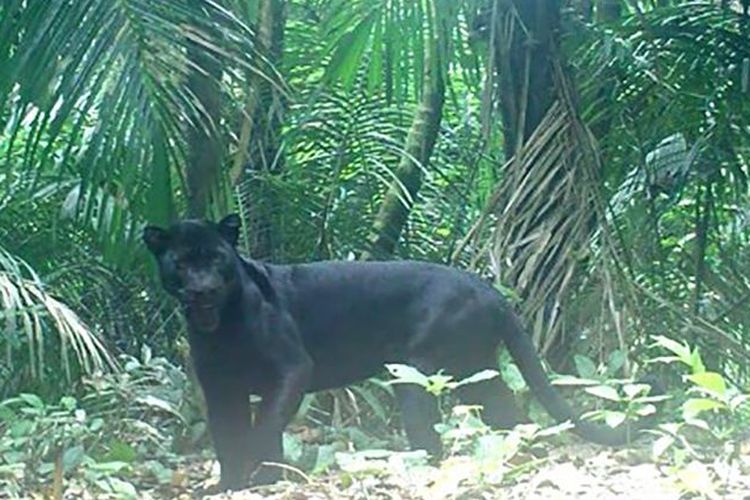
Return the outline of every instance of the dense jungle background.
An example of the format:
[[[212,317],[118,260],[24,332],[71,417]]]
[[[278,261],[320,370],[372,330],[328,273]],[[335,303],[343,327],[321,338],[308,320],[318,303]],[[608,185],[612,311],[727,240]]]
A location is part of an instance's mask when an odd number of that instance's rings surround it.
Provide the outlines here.
[[[164,225],[184,215],[214,219],[236,210],[244,222],[240,246],[245,255],[279,264],[328,259],[420,259],[472,270],[496,285],[515,306],[566,396],[612,427],[659,411],[653,431],[624,451],[586,445],[552,423],[536,406],[514,367],[501,352],[498,367],[535,423],[504,433],[481,425],[475,409],[448,405],[455,382],[442,374],[399,373],[444,398],[442,432],[449,453],[440,465],[406,449],[388,375],[356,386],[307,397],[286,437],[289,482],[242,495],[246,498],[583,498],[691,497],[742,498],[750,491],[750,384],[750,2],[658,0],[3,0],[0,4],[0,480],[0,496],[35,498],[185,498],[217,477],[177,305],[161,291],[154,265],[139,238],[145,223]],[[647,372],[657,375],[671,398],[659,404],[632,381]]]

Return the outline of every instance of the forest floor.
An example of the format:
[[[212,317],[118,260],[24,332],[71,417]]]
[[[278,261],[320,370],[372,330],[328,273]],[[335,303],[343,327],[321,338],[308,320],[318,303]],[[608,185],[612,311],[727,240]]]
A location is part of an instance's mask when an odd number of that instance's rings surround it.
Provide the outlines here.
[[[649,445],[615,451],[584,443],[573,443],[546,451],[544,458],[533,458],[515,469],[513,473],[499,478],[476,473],[482,466],[470,457],[455,456],[436,466],[408,467],[398,460],[386,459],[392,466],[351,474],[340,470],[312,477],[295,472],[296,480],[280,482],[274,485],[207,497],[213,499],[279,500],[354,499],[370,500],[379,499],[526,499],[672,499],[693,498],[750,499],[750,449],[743,450],[740,456],[730,464],[719,460],[713,463],[693,462],[679,470],[652,462]],[[195,463],[184,473],[185,484],[206,486],[217,481],[216,463],[204,461]],[[176,487],[168,496],[174,498],[194,498],[202,496],[189,488]]]

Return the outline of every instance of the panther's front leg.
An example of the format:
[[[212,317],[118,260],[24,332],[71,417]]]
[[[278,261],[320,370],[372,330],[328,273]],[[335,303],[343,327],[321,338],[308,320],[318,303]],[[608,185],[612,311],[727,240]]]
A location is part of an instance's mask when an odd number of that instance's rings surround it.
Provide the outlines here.
[[[221,469],[220,490],[239,490],[246,487],[251,464],[251,428],[248,393],[230,383],[222,383],[218,380],[213,380],[203,387],[207,407],[209,428],[220,465]]]
[[[257,422],[252,432],[252,458],[251,468],[257,467],[252,478],[254,484],[265,484],[274,482],[280,479],[281,475],[280,468],[271,464],[283,461],[283,450],[282,441],[283,431],[295,414],[298,408],[309,382],[312,369],[312,362],[306,356],[298,358],[288,358],[285,365],[276,367],[281,372],[278,381],[267,391],[262,395],[263,400]],[[268,465],[263,465],[264,461],[272,463]]]

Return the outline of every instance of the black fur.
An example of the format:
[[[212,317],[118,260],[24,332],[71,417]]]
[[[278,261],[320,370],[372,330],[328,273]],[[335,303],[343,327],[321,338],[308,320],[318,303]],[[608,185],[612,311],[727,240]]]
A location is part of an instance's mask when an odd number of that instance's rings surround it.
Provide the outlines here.
[[[473,275],[436,264],[416,262],[325,262],[296,265],[270,265],[241,258],[235,250],[240,219],[232,215],[217,223],[193,220],[182,221],[166,229],[147,227],[143,239],[157,259],[164,288],[180,300],[188,320],[191,352],[207,403],[209,424],[221,468],[221,488],[244,487],[248,472],[257,468],[261,461],[279,462],[282,458],[282,433],[306,392],[344,386],[380,373],[385,363],[405,363],[430,373],[443,369],[459,378],[485,368],[496,368],[496,349],[504,341],[533,393],[556,420],[573,420],[576,432],[593,441],[611,445],[627,442],[628,430],[614,430],[578,420],[577,415],[549,383],[535,350],[511,309],[496,290]],[[418,387],[403,385],[397,391],[407,435],[412,446],[439,455],[441,443],[433,428],[439,417],[434,398]],[[506,428],[521,421],[507,386],[498,378],[465,387],[459,395],[467,403],[484,404],[484,417],[490,424]],[[263,400],[256,424],[250,426],[248,393],[260,394]],[[262,468],[255,474],[255,482],[274,481],[278,476],[277,469]]]

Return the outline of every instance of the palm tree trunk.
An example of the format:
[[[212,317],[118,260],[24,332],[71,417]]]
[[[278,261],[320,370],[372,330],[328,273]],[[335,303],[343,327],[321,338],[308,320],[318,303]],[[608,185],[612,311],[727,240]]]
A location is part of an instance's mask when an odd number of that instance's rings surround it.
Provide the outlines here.
[[[244,211],[246,215],[248,239],[251,253],[255,258],[272,259],[277,250],[278,243],[273,239],[273,210],[276,205],[273,200],[273,193],[263,178],[264,174],[278,175],[283,167],[283,158],[280,153],[280,135],[286,104],[282,94],[268,78],[253,73],[250,78],[250,90],[245,112],[245,118],[240,135],[240,149],[234,160],[233,179],[235,183],[249,183],[247,190],[252,194],[252,198],[245,201]],[[271,65],[277,68],[281,65],[282,60],[285,24],[285,0],[260,0],[257,23],[257,39],[259,50]]]
[[[554,62],[559,58],[559,41],[561,5],[559,0],[513,0],[511,5],[495,1],[500,5],[498,21],[517,18],[522,25],[515,24],[511,33],[499,36],[494,45],[495,65],[499,82],[500,106],[503,121],[504,151],[507,159],[521,156],[522,149],[543,121],[557,97]],[[556,224],[564,224],[566,219],[555,216],[559,206],[557,186],[563,181],[559,171],[546,189],[550,192],[544,212],[536,212],[539,208],[533,199],[520,200],[515,209],[520,214],[528,214],[531,222],[527,224],[510,224],[506,229],[499,229],[513,243],[504,247],[502,259],[509,259],[513,264],[504,268],[501,278],[505,284],[512,286],[521,297],[527,319],[534,324],[550,325],[556,315],[554,304],[548,297],[557,297],[560,290],[539,290],[539,283],[560,287],[564,281],[558,280],[548,284],[544,278],[549,276],[561,258],[560,248],[556,246],[534,248],[544,258],[533,258],[528,245],[543,245],[534,237],[552,221]],[[555,366],[565,357],[565,347],[556,343],[546,352]],[[517,175],[513,168],[521,168],[520,162],[511,162],[505,176]],[[538,332],[534,330],[535,341],[541,344],[549,332]]]
[[[423,84],[421,101],[415,114],[404,147],[405,152],[395,172],[396,180],[389,186],[368,237],[370,247],[361,256],[362,260],[386,259],[392,256],[420,188],[422,179],[422,171],[429,163],[439,131],[444,100],[445,86],[443,71],[438,54],[439,41],[434,38],[432,50],[425,59]]]
[[[217,128],[221,102],[219,87],[221,72],[219,62],[203,47],[191,42],[188,52],[188,57],[193,63],[193,69],[188,76],[187,83],[188,92],[194,96],[197,102],[187,136],[189,147],[186,176],[188,195],[188,212],[190,217],[205,217],[212,195],[215,191],[221,167],[221,144]]]
[[[555,97],[554,84],[551,61],[556,57],[559,43],[558,36],[560,28],[560,0],[513,0],[513,5],[504,8],[515,8],[526,30],[516,26],[509,44],[504,38],[498,38],[495,48],[496,65],[500,84],[501,111],[503,120],[504,146],[506,158],[511,158],[533,133],[546,114]]]

